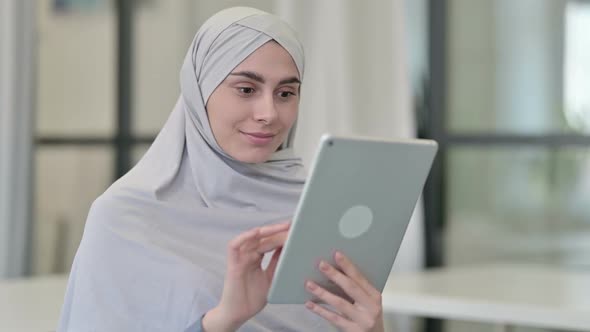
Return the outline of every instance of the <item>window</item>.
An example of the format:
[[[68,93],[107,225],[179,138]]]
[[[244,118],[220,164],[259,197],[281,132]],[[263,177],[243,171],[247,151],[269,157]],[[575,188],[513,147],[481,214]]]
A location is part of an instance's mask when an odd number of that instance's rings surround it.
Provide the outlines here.
[[[425,191],[427,243],[427,262],[430,266],[453,265],[498,261],[531,262],[590,269],[590,207],[587,199],[590,195],[590,140],[588,123],[590,116],[588,97],[590,58],[587,35],[590,28],[589,2],[561,0],[442,0],[430,1],[430,88],[421,135],[439,141],[441,149]],[[447,331],[491,331],[491,327],[449,321],[445,326]]]
[[[590,86],[590,47],[590,40],[587,35],[590,30],[590,2],[568,2],[565,14],[565,48],[564,81],[565,95],[564,110],[567,122],[569,126],[587,134],[590,133],[590,94],[588,90]]]

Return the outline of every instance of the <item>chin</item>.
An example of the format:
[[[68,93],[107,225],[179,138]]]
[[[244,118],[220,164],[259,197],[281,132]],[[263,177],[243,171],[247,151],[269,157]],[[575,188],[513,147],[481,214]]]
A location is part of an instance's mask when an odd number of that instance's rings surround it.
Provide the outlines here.
[[[251,153],[241,153],[243,154],[237,156],[233,156],[235,159],[241,162],[251,164],[256,164],[263,163],[269,160],[272,155],[272,152],[260,151],[255,151]]]

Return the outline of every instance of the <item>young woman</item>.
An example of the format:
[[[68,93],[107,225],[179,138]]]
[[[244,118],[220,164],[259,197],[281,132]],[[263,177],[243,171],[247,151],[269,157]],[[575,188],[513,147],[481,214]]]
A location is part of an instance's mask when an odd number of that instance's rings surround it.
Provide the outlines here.
[[[224,10],[211,17],[197,32],[181,69],[181,94],[167,122],[141,161],[94,202],[89,213],[84,234],[72,268],[58,331],[246,331],[326,331],[337,328],[346,331],[383,331],[381,295],[342,253],[335,253],[336,268],[322,261],[317,267],[343,289],[355,301],[349,302],[308,281],[300,290],[314,294],[328,305],[266,305],[266,298],[279,255],[304,182],[304,168],[291,147],[297,117],[304,64],[303,48],[291,28],[276,16],[255,9],[239,7]]]

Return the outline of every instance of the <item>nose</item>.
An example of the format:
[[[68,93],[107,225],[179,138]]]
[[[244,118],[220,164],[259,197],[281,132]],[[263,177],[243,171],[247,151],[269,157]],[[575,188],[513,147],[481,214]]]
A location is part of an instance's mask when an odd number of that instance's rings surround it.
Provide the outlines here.
[[[253,117],[256,122],[260,122],[270,124],[274,122],[278,116],[278,114],[272,93],[268,93],[263,95],[260,99],[255,108],[253,115]]]

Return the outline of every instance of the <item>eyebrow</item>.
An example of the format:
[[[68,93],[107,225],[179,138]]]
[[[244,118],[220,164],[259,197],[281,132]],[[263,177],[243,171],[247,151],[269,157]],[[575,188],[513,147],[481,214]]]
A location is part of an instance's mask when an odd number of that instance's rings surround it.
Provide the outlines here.
[[[264,84],[265,83],[265,79],[259,74],[254,72],[248,71],[239,71],[241,72],[236,72],[230,73],[230,75],[235,76],[242,76]],[[286,78],[280,81],[279,85],[285,84],[289,84],[294,83],[301,84],[300,80],[296,77],[292,77]]]

